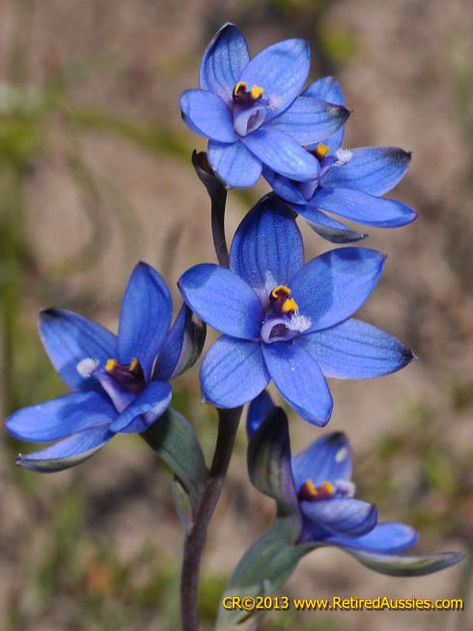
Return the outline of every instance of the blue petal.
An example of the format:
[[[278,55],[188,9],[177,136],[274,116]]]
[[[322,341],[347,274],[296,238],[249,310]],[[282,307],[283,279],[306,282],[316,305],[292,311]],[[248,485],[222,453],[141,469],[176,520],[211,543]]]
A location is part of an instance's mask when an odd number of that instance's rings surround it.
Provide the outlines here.
[[[326,541],[338,546],[348,547],[374,553],[389,554],[400,552],[410,548],[415,545],[419,537],[418,532],[411,527],[402,523],[391,522],[378,524],[371,532],[356,538],[339,536],[328,538]]]
[[[310,202],[310,207],[319,208],[357,222],[381,228],[397,227],[405,225],[415,220],[416,214],[412,208],[396,200],[379,198],[357,190],[346,188],[325,187],[318,188]]]
[[[116,337],[110,332],[93,321],[67,310],[53,309],[48,309],[41,312],[39,330],[43,344],[55,368],[69,387],[75,389],[91,387],[92,380],[84,380],[77,370],[77,363],[86,358],[91,358],[103,362],[116,355]]]
[[[264,421],[269,414],[276,408],[269,394],[265,389],[263,392],[254,399],[250,404],[247,414],[247,419],[246,428],[248,437],[250,440],[254,433]]]
[[[172,303],[169,289],[160,275],[150,266],[144,263],[139,263],[133,271],[128,283],[123,299],[120,316],[118,338],[118,358],[121,363],[129,363],[135,356],[142,365],[145,375],[149,376],[154,361],[167,334],[170,325],[172,312]]]
[[[301,192],[297,182],[285,177],[266,167],[263,167],[263,176],[271,186],[275,193],[288,202],[295,204],[305,204],[306,200]]]
[[[249,212],[240,224],[233,239],[230,256],[230,266],[246,283],[255,288],[264,288],[269,280],[277,284],[287,284],[297,271],[304,265],[304,253],[302,237],[295,221],[288,207],[273,195],[267,195]]]
[[[345,102],[339,82],[334,78],[329,76],[319,79],[312,84],[303,92],[303,96],[309,96],[325,100],[337,105],[345,105]],[[329,147],[332,154],[342,145],[345,129],[343,126],[329,138],[324,139],[324,144]]]
[[[89,458],[105,445],[114,435],[109,429],[108,423],[72,435],[42,450],[26,455],[19,454],[16,462],[20,467],[39,472],[54,472],[63,470],[79,464]]]
[[[341,499],[336,498],[311,502],[307,501],[300,502],[301,511],[305,519],[305,530],[315,539],[319,539],[321,531],[325,531],[329,534],[345,535],[351,537],[357,537],[371,531],[376,526],[377,518],[377,510],[375,506],[366,502],[355,499]]]
[[[256,343],[223,336],[212,345],[201,366],[200,377],[203,396],[206,402],[214,404],[219,407],[228,408],[236,407],[254,399],[266,386],[269,380],[269,376],[265,367],[260,345]]]
[[[36,405],[21,409],[11,415],[6,422],[7,430],[18,439],[34,442],[47,442],[59,439],[69,435],[113,420],[117,414],[115,409],[107,398],[97,392],[90,391],[88,392],[76,392]]]
[[[292,280],[290,285],[301,314],[311,319],[311,327],[307,332],[320,330],[331,327],[342,322],[350,317],[366,300],[377,283],[382,272],[385,258],[380,252],[366,248],[340,248],[325,253],[306,264]]]
[[[275,118],[268,124],[268,128],[277,129],[289,135],[302,145],[320,142],[328,138],[344,125],[349,115],[349,110],[342,106],[333,104],[321,99],[305,96],[297,97],[287,110]]]
[[[222,99],[209,92],[201,90],[187,90],[181,95],[180,100],[181,115],[186,124],[195,132],[203,136],[220,142],[229,143],[235,142],[237,137],[234,128],[230,110]]]
[[[163,344],[157,360],[153,374],[153,378],[162,381],[167,381],[181,374],[195,364],[201,353],[205,342],[206,332],[206,327],[204,323],[194,315],[191,309],[185,304],[183,304],[176,318],[174,323]]]
[[[414,359],[412,351],[397,338],[369,324],[351,318],[341,324],[327,330],[306,335],[301,338],[301,343],[317,362],[325,376],[343,379],[359,379],[375,377],[391,373],[400,369]]]
[[[233,88],[238,81],[243,70],[250,60],[246,41],[238,28],[231,23],[227,23],[218,31],[208,46],[202,59],[200,70],[200,87],[204,90],[209,90],[230,104],[232,100]]]
[[[326,481],[334,483],[338,480],[350,480],[352,472],[352,452],[348,440],[342,432],[336,432],[322,436],[293,458],[292,467],[296,487],[300,488],[309,478],[316,487]]]
[[[256,85],[264,89],[263,98],[268,105],[268,119],[273,118],[286,109],[298,95],[304,84],[310,69],[310,50],[307,42],[300,39],[292,39],[279,42],[266,48],[253,58],[242,72],[240,80],[247,83],[249,87]]]
[[[321,426],[325,425],[330,418],[333,404],[332,398],[326,382],[318,365],[308,353],[296,341],[290,342],[279,342],[263,345],[263,353],[267,368],[271,377],[281,394],[293,409],[308,422]]]
[[[318,160],[301,146],[298,142],[279,130],[266,125],[242,138],[241,142],[264,164],[278,173],[292,179],[299,181],[308,181],[318,178],[319,166]]]
[[[134,400],[111,424],[110,430],[114,432],[134,433],[143,432],[164,413],[170,403],[172,394],[170,384],[165,382],[153,381],[147,385],[145,390],[137,396]]]
[[[236,188],[245,188],[253,186],[257,181],[261,175],[262,167],[261,161],[257,158],[239,141],[229,145],[210,141],[208,147],[208,160],[211,167],[227,187]]]
[[[302,95],[321,99],[340,105],[345,105],[345,101],[343,95],[339,82],[333,76],[327,76],[319,79],[314,82],[303,91]]]
[[[368,236],[367,234],[355,231],[349,228],[342,223],[328,216],[324,212],[298,204],[293,204],[292,208],[309,223],[310,227],[318,234],[327,240],[334,243],[349,243],[362,240]]]
[[[261,304],[255,292],[237,274],[230,270],[214,264],[201,264],[193,267],[184,273],[179,280],[178,284],[183,297],[192,310],[196,312],[201,319],[220,332],[239,338],[250,340],[255,340],[259,338],[262,318],[262,309]]]
[[[366,148],[358,148],[349,150],[352,156],[350,161],[339,167],[335,166],[327,171],[322,180],[322,185],[337,188],[350,188],[377,196],[383,195],[392,189],[403,177],[408,167],[411,157],[411,153],[395,147],[370,147]]]

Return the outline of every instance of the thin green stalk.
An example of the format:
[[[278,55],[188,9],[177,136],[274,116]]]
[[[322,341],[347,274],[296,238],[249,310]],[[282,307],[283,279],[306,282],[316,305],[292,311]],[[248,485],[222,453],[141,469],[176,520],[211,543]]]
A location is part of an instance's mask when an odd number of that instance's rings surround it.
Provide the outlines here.
[[[242,407],[224,410],[219,408],[219,417],[218,434],[212,463],[203,495],[195,516],[192,526],[185,539],[181,578],[181,619],[182,631],[199,631],[199,623],[198,589],[201,559],[206,539],[207,530],[221,493],[231,457],[242,409]]]

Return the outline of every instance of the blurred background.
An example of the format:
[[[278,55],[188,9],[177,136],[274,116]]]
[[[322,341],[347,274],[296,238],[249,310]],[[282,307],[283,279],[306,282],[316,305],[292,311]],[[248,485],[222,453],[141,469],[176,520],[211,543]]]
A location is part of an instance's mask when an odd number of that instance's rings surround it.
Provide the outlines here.
[[[420,552],[456,549],[471,553],[473,521],[473,253],[473,6],[469,0],[397,0],[393,2],[342,0],[134,0],[1,0],[0,5],[0,402],[3,418],[14,409],[62,394],[65,390],[49,364],[36,332],[38,309],[51,305],[77,310],[114,329],[123,288],[134,263],[141,258],[156,266],[172,285],[177,307],[176,280],[188,265],[214,259],[210,240],[208,199],[190,164],[190,151],[206,146],[181,123],[177,100],[182,89],[197,87],[199,59],[212,34],[228,19],[242,27],[253,53],[279,39],[303,36],[312,42],[312,78],[334,73],[341,82],[352,114],[347,127],[346,146],[395,145],[414,151],[411,170],[394,195],[418,209],[419,221],[403,230],[371,230],[368,245],[388,253],[385,275],[360,315],[406,340],[421,359],[399,373],[370,382],[332,382],[336,406],[329,428],[347,432],[356,450],[355,479],[360,497],[378,504],[382,518],[406,521],[421,530]],[[177,628],[180,534],[172,503],[170,475],[138,437],[117,438],[87,464],[49,477],[15,469],[15,453],[32,448],[12,441],[4,431],[0,444],[0,629],[7,631],[165,631]],[[321,550],[306,557],[284,591],[287,595],[308,596],[470,597],[473,589],[472,555],[458,567],[420,579],[397,579],[374,574],[337,550]],[[245,469],[246,438],[242,429],[225,490],[209,534],[202,579],[201,604],[205,628],[210,628],[221,592],[243,551],[271,523],[274,505],[250,488]],[[265,631],[399,630],[467,630],[473,628],[472,611],[462,612],[360,612],[318,613],[272,612],[261,624]],[[199,404],[197,367],[175,382],[174,404],[193,422],[209,455],[215,438],[216,420],[212,409]],[[266,190],[263,183],[258,190],[231,193],[228,208],[229,237],[251,204]],[[293,446],[300,449],[320,433],[294,416],[290,417]],[[330,248],[304,225],[308,258]]]

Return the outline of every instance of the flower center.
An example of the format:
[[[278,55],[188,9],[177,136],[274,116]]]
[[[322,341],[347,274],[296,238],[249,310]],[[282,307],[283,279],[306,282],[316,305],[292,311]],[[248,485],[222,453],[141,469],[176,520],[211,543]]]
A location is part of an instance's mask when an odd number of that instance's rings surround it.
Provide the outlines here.
[[[325,481],[320,485],[316,487],[310,479],[307,479],[299,489],[298,498],[299,500],[312,501],[318,501],[332,498],[335,494],[336,490],[333,484],[327,481]]]
[[[240,80],[235,86],[233,90],[233,100],[236,104],[245,106],[249,106],[254,105],[257,101],[261,100],[264,93],[264,89],[256,84],[251,87],[251,89],[248,89],[248,84]]]
[[[79,362],[76,369],[83,378],[94,378],[98,381],[113,403],[118,413],[121,413],[134,399],[139,394],[145,389],[146,385],[145,377],[143,369],[139,361],[135,358],[128,364],[122,364],[112,357],[106,361],[105,366],[101,366],[98,361],[90,358],[86,358]]]
[[[239,136],[244,137],[259,128],[264,122],[266,118],[267,108],[267,104],[263,98],[264,91],[262,87],[254,84],[250,89],[246,82],[240,81],[235,86],[233,90],[233,122],[235,131]]]
[[[299,310],[296,301],[292,298],[290,298],[291,292],[289,287],[283,285],[279,285],[271,291],[269,301],[270,299],[270,308],[279,315],[282,314],[292,314]]]
[[[311,150],[308,150],[309,152],[321,162],[326,156],[328,153],[330,149],[327,145],[322,144],[318,144],[315,149]]]
[[[127,391],[136,394],[142,391],[145,384],[144,373],[141,365],[136,358],[133,358],[130,364],[121,364],[115,359],[112,358],[107,360],[105,367],[105,371],[115,382],[118,386]]]
[[[261,329],[261,337],[264,342],[269,343],[280,341],[287,341],[295,337],[309,328],[311,323],[309,319],[299,313],[299,308],[297,303],[291,295],[291,289],[284,285],[278,285],[269,292],[269,296],[266,307],[264,319]]]
[[[304,145],[304,148],[319,161],[320,165],[319,175],[316,179],[305,182],[293,182],[307,202],[311,200],[322,181],[323,177],[332,169],[338,167],[342,167],[351,161],[353,156],[350,150],[344,149],[337,149],[334,154],[329,155],[330,147],[323,144],[318,144],[315,148],[311,149]]]
[[[354,496],[355,488],[354,484],[348,480],[337,480],[333,483],[326,481],[322,482],[319,486],[315,486],[312,480],[308,479],[300,486],[298,494],[298,499],[301,501],[308,501],[312,502],[317,501],[331,499],[335,497],[341,498]]]

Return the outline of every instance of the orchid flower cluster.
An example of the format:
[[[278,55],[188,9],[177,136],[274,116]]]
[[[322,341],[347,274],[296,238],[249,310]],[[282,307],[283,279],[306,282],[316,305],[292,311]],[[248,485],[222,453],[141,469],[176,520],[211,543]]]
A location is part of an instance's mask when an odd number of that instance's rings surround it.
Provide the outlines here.
[[[182,629],[194,631],[199,627],[197,596],[199,566],[208,525],[221,491],[243,407],[247,402],[248,470],[252,485],[276,502],[276,519],[270,528],[248,549],[231,577],[227,594],[270,595],[280,588],[304,555],[320,546],[336,546],[375,571],[398,576],[413,576],[437,571],[458,562],[462,555],[450,552],[425,556],[399,555],[416,544],[418,533],[410,526],[395,522],[379,522],[376,507],[355,497],[350,443],[343,433],[324,433],[297,456],[291,454],[288,420],[282,401],[306,422],[322,428],[330,419],[334,402],[326,378],[363,379],[389,374],[406,366],[415,358],[408,346],[391,334],[354,317],[381,278],[386,256],[374,249],[346,245],[368,236],[345,225],[343,220],[380,228],[397,228],[415,220],[415,211],[401,202],[383,197],[404,177],[411,153],[395,147],[342,148],[344,127],[349,116],[339,84],[329,76],[304,87],[309,73],[310,53],[306,41],[295,39],[275,43],[250,59],[246,41],[236,26],[227,23],[219,30],[204,53],[200,70],[200,88],[185,91],[179,99],[183,120],[194,131],[208,139],[207,152],[193,153],[193,164],[211,199],[213,237],[218,263],[197,264],[183,273],[178,283],[183,302],[173,323],[171,294],[162,276],[145,262],[136,264],[125,291],[116,335],[81,315],[53,307],[40,314],[40,336],[51,362],[72,393],[17,411],[8,418],[5,426],[12,435],[23,441],[50,444],[43,449],[17,457],[17,465],[34,471],[53,472],[80,464],[104,447],[117,434],[139,434],[174,472],[176,508],[185,533],[181,583]],[[209,348],[199,367],[203,401],[216,407],[220,421],[213,462],[207,467],[194,426],[171,407],[171,381],[198,361],[205,343],[207,324],[222,335]],[[228,251],[224,228],[227,189],[252,187],[262,175],[272,189],[243,217]],[[306,262],[297,218],[301,216],[322,239],[343,245]],[[249,612],[221,609],[217,623],[221,629],[241,622]],[[282,403],[276,406],[267,389],[270,384]]]

